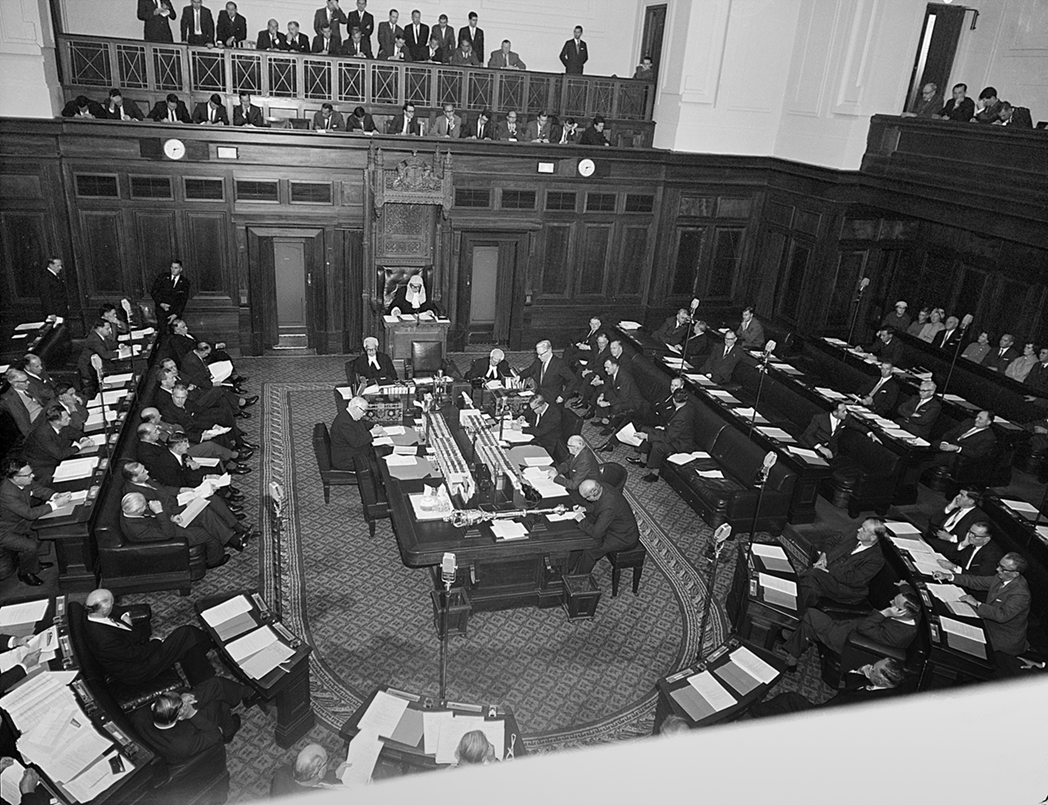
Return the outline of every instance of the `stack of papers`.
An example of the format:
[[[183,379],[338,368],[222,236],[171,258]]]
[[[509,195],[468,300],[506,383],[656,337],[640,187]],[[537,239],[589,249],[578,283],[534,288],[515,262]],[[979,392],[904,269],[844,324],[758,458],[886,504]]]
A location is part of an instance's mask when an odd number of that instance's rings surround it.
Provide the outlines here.
[[[790,444],[787,448],[790,453],[803,459],[807,463],[818,466],[828,466],[827,462],[813,450],[799,447]]]
[[[704,375],[691,373],[685,373],[684,377],[693,382],[706,387],[712,387],[717,385],[712,379]]]
[[[683,465],[698,459],[710,459],[711,457],[708,452],[696,450],[690,453],[677,453],[669,456],[667,460],[676,465]]]
[[[489,523],[494,534],[496,541],[518,540],[528,538],[529,534],[526,527],[522,524],[512,520],[495,520]]]
[[[57,483],[84,479],[90,477],[99,463],[100,456],[68,459],[58,465],[53,476],[53,482]]]
[[[1028,520],[1037,520],[1039,515],[1039,511],[1037,507],[1025,501],[1013,499],[1001,499],[1001,503],[1013,512],[1018,513]]]
[[[703,671],[689,677],[687,686],[683,686],[672,693],[673,697],[692,719],[697,721],[733,706],[737,700],[725,689],[709,671]]]
[[[796,609],[797,586],[795,582],[788,579],[784,579],[764,573],[758,573],[758,581],[764,592],[764,601],[773,604],[794,610]]]
[[[822,396],[828,399],[836,401],[846,399],[846,395],[832,389],[824,387],[816,387],[815,390]]]
[[[536,490],[544,499],[563,497],[568,494],[567,489],[551,479],[547,470],[541,467],[527,467],[523,472],[523,476]]]
[[[28,322],[17,325],[14,329],[15,332],[24,332],[41,329],[45,325],[45,321],[35,321],[33,322]]]
[[[246,595],[238,595],[222,603],[201,612],[202,619],[214,629],[223,643],[227,642],[253,628],[257,625],[255,619],[251,616],[252,606]]]
[[[533,441],[533,436],[522,431],[512,429],[504,428],[502,434],[502,440],[506,442],[516,444],[529,443]]]
[[[751,407],[741,407],[733,410],[734,414],[745,419],[753,419],[756,423],[765,424],[769,424],[768,420],[760,414],[755,412],[755,409]]]
[[[36,624],[44,618],[49,604],[48,599],[44,599],[16,604],[11,604],[0,608],[0,633],[20,637],[34,634]]]
[[[765,426],[757,428],[757,430],[769,437],[782,442],[795,443],[796,441],[793,436],[781,428]]]
[[[619,321],[619,327],[625,330],[635,330],[640,328],[641,324],[634,321],[625,321]]]
[[[751,547],[752,553],[759,558],[766,569],[781,572],[794,573],[793,568],[789,561],[786,553],[781,546],[762,543],[753,543]]]
[[[915,526],[907,522],[901,521],[892,521],[890,520],[885,522],[886,527],[892,531],[896,536],[915,535],[920,535],[920,530]]]
[[[980,643],[986,644],[986,637],[984,632],[981,628],[964,623],[944,616],[940,620],[941,625],[946,632]]]
[[[711,479],[724,479],[725,476],[723,474],[720,470],[715,470],[701,471],[696,471],[700,477]]]
[[[977,618],[978,614],[970,605],[959,600],[966,592],[960,587],[953,584],[939,584],[929,583],[925,586],[929,592],[944,603],[954,614],[966,617]]]
[[[294,656],[294,650],[280,641],[276,633],[269,625],[265,625],[228,644],[225,650],[247,675],[254,679],[260,679],[286,660]]]

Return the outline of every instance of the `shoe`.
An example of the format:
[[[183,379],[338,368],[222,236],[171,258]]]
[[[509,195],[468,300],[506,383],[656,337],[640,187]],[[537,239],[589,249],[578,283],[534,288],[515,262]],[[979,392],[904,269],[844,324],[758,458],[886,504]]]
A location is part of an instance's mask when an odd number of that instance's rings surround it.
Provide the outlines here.
[[[644,460],[631,456],[630,456],[625,458],[627,462],[636,466],[643,467],[647,464]]]
[[[252,472],[252,468],[246,466],[241,464],[239,464],[232,469],[228,469],[227,472],[238,475],[243,475]]]
[[[242,724],[242,720],[239,714],[232,714],[230,721],[230,729],[229,733],[223,736],[224,743],[228,744],[234,739]]]
[[[612,452],[615,448],[614,443],[610,440],[598,448],[598,451],[603,452]]]
[[[41,569],[48,569],[54,567],[54,563],[40,560],[39,565]]]
[[[248,460],[253,456],[255,451],[251,448],[244,447],[236,449],[237,457],[233,460],[242,462]]]
[[[249,419],[253,416],[248,412],[242,409],[233,415],[237,418]]]
[[[238,511],[233,513],[238,521],[242,521],[246,519],[247,515],[242,511]]]
[[[272,705],[259,693],[252,690],[249,694],[244,696],[241,703],[245,709],[256,706],[266,715],[270,712]]]
[[[240,406],[242,408],[248,407],[256,404],[259,399],[259,395],[253,395],[244,399]]]
[[[241,535],[237,535],[226,544],[234,549],[239,553],[242,553],[246,546],[245,538]]]
[[[653,473],[647,473],[641,480],[647,483],[653,483],[659,481],[659,476]]]
[[[19,573],[18,576],[19,580],[24,584],[30,586],[40,586],[44,584],[43,580],[33,573]]]
[[[245,440],[241,440],[241,448],[238,448],[238,450],[242,448],[252,451],[252,452],[257,451],[260,449],[259,445],[250,442]]]
[[[799,663],[796,663],[792,665],[786,664],[785,669],[786,673],[791,674],[796,674],[799,667]]]
[[[242,491],[235,487],[231,485],[224,488],[230,496],[243,499],[243,495]]]
[[[600,430],[599,434],[606,437],[611,435],[615,432],[613,428],[605,427]]]
[[[221,560],[216,564],[208,567],[208,569],[213,569],[221,567],[227,564],[231,560],[231,556],[228,554],[224,554]]]
[[[232,382],[239,384],[245,383],[250,379],[249,376],[238,375],[236,377],[232,378]]]

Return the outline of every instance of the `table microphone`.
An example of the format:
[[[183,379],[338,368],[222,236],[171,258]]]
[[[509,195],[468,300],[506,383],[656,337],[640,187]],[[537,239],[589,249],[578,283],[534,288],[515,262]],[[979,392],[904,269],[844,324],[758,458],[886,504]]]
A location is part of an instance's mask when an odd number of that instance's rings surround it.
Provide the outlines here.
[[[441,570],[441,579],[446,588],[450,589],[451,584],[455,581],[457,570],[456,554],[450,552],[445,552],[442,557]]]

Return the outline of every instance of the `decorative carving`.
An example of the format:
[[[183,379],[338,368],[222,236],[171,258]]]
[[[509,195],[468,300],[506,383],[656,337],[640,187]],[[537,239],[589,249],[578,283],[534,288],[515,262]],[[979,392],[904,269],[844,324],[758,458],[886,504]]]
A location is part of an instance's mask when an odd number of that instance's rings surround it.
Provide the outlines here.
[[[379,212],[388,204],[434,205],[441,206],[445,218],[453,204],[452,154],[448,152],[442,157],[437,150],[431,162],[419,157],[417,151],[390,169],[385,168],[383,150],[378,148],[374,155],[370,180],[373,190],[375,210]]]

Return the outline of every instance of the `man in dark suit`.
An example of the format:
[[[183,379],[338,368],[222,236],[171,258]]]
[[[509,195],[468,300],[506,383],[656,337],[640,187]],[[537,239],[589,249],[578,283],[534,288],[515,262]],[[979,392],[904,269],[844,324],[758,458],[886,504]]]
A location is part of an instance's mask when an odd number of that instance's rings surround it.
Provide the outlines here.
[[[532,435],[535,443],[543,448],[553,457],[556,453],[562,437],[562,421],[560,409],[555,406],[550,405],[541,393],[533,396],[529,402],[529,410],[523,415],[527,424],[522,431]]]
[[[204,753],[224,752],[223,744],[231,742],[239,730],[242,722],[240,715],[231,713],[231,709],[251,698],[254,690],[234,681],[216,676],[196,685],[187,693],[166,692],[162,694],[147,707],[140,708],[131,716],[135,729],[149,747],[159,754],[165,763],[175,766],[182,764]]]
[[[397,10],[390,10],[388,21],[384,21],[378,24],[378,35],[377,35],[379,47],[378,54],[378,59],[385,59],[389,53],[393,52],[396,40],[399,38],[403,41],[403,28],[398,24],[399,16]]]
[[[227,47],[238,47],[242,46],[247,36],[247,25],[246,18],[238,13],[236,2],[226,2],[224,11],[220,12],[216,27],[216,37],[218,42]]]
[[[347,30],[351,32],[355,29],[359,29],[362,39],[366,44],[369,54],[371,51],[371,38],[375,29],[375,23],[373,15],[366,11],[367,0],[356,0],[356,9],[348,14]],[[367,58],[371,58],[370,54]]]
[[[46,370],[40,357],[30,352],[18,363],[18,369],[26,375],[29,393],[36,399],[41,401],[45,406],[51,403],[56,397],[56,391],[54,382]]]
[[[655,339],[668,346],[672,345],[680,346],[688,336],[691,321],[691,317],[687,308],[680,308],[675,315],[667,318],[663,323],[652,335]]]
[[[945,558],[938,562],[945,570],[956,574],[963,573],[978,576],[991,576],[996,572],[997,564],[1004,554],[1000,547],[992,541],[992,530],[990,524],[984,520],[972,524],[963,539],[957,544],[931,539],[927,542]],[[980,591],[976,597],[984,595]]]
[[[244,126],[249,126],[261,128],[266,128],[270,125],[265,119],[262,108],[251,103],[251,94],[245,91],[241,91],[238,95],[240,103],[233,108],[233,124],[235,127]]]
[[[189,444],[188,437],[181,433],[182,440],[177,433],[169,437],[167,445],[161,444],[144,431],[147,426],[143,425],[138,430],[139,440],[136,446],[136,452],[139,462],[143,464],[156,483],[181,490],[198,486],[203,481],[204,469],[187,455]]]
[[[488,358],[478,358],[473,361],[466,378],[470,380],[477,379],[487,381],[495,380],[499,381],[516,375],[515,371],[506,360],[504,352],[498,348],[493,348],[489,354]]]
[[[337,56],[341,54],[341,41],[335,38],[334,31],[331,25],[324,23],[319,31],[314,37],[311,48],[311,52],[315,54]]]
[[[805,612],[798,628],[785,642],[787,670],[791,672],[796,670],[799,659],[813,643],[822,643],[839,655],[843,652],[848,637],[853,633],[891,648],[906,649],[916,637],[921,608],[918,596],[907,584],[884,609],[874,611],[863,618],[845,619],[836,619],[817,609],[810,608]]]
[[[468,39],[463,39],[458,48],[455,48],[449,51],[449,63],[453,66],[472,67],[481,66],[482,62],[480,56],[472,48]],[[490,120],[490,113],[488,117]]]
[[[682,346],[682,353],[690,363],[697,366],[698,360],[703,359],[711,353],[713,346],[711,339],[707,331],[708,325],[704,320],[695,320],[692,325],[690,333]]]
[[[202,0],[190,0],[190,5],[183,8],[181,23],[181,37],[183,42],[189,45],[200,46],[215,46],[215,23],[210,9],[202,5]]]
[[[942,439],[938,444],[940,452],[933,457],[934,464],[954,468],[958,461],[958,457],[969,459],[978,459],[990,455],[994,449],[997,441],[991,427],[994,417],[991,411],[981,411],[974,419],[968,419],[943,434]]]
[[[563,361],[553,354],[552,346],[547,339],[536,343],[536,360],[520,374],[521,379],[533,381],[536,392],[552,403],[561,404],[577,390],[578,380]]]
[[[365,133],[377,133],[377,128],[373,118],[362,106],[355,107],[351,115],[347,117],[347,130],[351,132],[357,131]]]
[[[510,40],[502,40],[500,49],[491,53],[487,64],[488,68],[526,70],[526,64],[522,61],[517,53],[512,51],[512,46]]]
[[[893,414],[898,400],[899,386],[893,375],[893,364],[883,360],[880,364],[880,377],[873,380],[861,387],[857,395],[861,404],[871,409],[880,416],[888,417]]]
[[[606,147],[611,145],[605,132],[606,124],[606,119],[600,114],[594,116],[590,125],[582,134],[579,139],[579,144]]]
[[[311,43],[308,35],[300,31],[299,23],[295,21],[288,22],[288,31],[286,37],[286,45],[289,51],[293,52],[306,53],[311,52]]]
[[[814,605],[822,596],[845,604],[859,603],[866,598],[870,581],[884,567],[884,558],[878,541],[886,532],[883,520],[876,518],[866,518],[853,536],[839,535],[828,551],[820,552],[818,558],[809,568],[799,575],[798,586],[798,613]]]
[[[355,390],[362,382],[366,385],[395,383],[399,378],[391,358],[387,354],[380,352],[377,338],[368,336],[363,342],[364,352],[346,364],[347,381]]]
[[[918,396],[910,399],[903,403],[898,409],[896,420],[902,428],[917,436],[927,439],[931,436],[931,431],[941,412],[941,404],[934,396],[937,386],[932,380],[921,381],[918,391]]]
[[[24,437],[28,436],[38,422],[42,421],[42,415],[46,407],[46,401],[37,397],[30,391],[28,375],[21,370],[12,368],[7,370],[5,377],[10,387],[0,395],[0,411],[6,411],[12,418]]]
[[[727,383],[731,381],[734,370],[741,357],[742,350],[737,344],[737,337],[735,333],[729,331],[724,337],[724,347],[714,346],[700,372],[719,384]]]
[[[228,115],[220,95],[214,93],[210,97],[208,101],[199,103],[195,106],[191,119],[194,124],[225,125],[229,125]]]
[[[421,22],[421,12],[414,9],[411,13],[411,22],[404,27],[405,42],[410,52],[413,61],[423,61],[427,59],[426,51],[429,40],[430,31],[429,26]]]
[[[212,349],[210,344],[205,341],[199,341],[195,350],[186,354],[179,368],[179,373],[182,380],[202,390],[207,391],[217,388],[221,391],[230,406],[238,417],[251,418],[246,409],[258,402],[258,395],[243,396],[230,386],[224,385],[216,385],[213,380],[208,365]]]
[[[440,14],[438,18],[438,24],[431,29],[430,35],[430,39],[436,36],[440,49],[445,55],[445,63],[449,63],[452,52],[456,49],[456,45],[459,41],[456,37],[454,29],[448,25],[448,18],[446,14]]]
[[[325,7],[315,11],[314,20],[314,33],[319,37],[325,26],[330,27],[330,36],[333,42],[332,48],[336,53],[340,50],[342,38],[341,25],[348,23],[348,18],[339,5],[339,0],[327,0]]]
[[[181,259],[174,259],[171,263],[169,270],[158,273],[150,289],[150,294],[156,304],[156,318],[162,322],[169,322],[175,318],[182,318],[187,303],[191,294],[191,282],[183,273],[183,265]]]
[[[288,49],[287,42],[285,35],[279,31],[279,22],[275,19],[269,19],[267,25],[267,29],[259,32],[256,37],[256,50],[280,51]]]
[[[70,499],[70,493],[58,493],[34,481],[34,472],[26,462],[12,459],[4,463],[3,479],[0,483],[0,548],[16,553],[18,557],[18,579],[27,586],[39,586],[44,583],[37,575],[40,570],[54,566],[50,563],[39,560],[39,540],[31,528],[33,521],[68,503]]]
[[[598,416],[604,417],[603,423],[606,427],[600,433],[604,436],[609,436],[620,428],[627,418],[644,407],[645,400],[631,374],[623,369],[620,363],[612,358],[608,358],[604,365],[607,378],[596,401]]]
[[[476,120],[462,126],[460,137],[466,139],[490,140],[493,139],[494,134],[490,111],[485,109],[478,113]]]
[[[960,600],[971,605],[982,620],[991,645],[995,652],[1015,656],[1027,649],[1027,625],[1031,601],[1029,586],[1023,574],[1028,565],[1026,559],[1018,553],[1010,552],[1002,557],[997,566],[995,575],[980,576],[963,573],[951,576],[952,583],[973,590],[986,590],[985,604],[971,595],[962,596]]]
[[[138,0],[137,17],[144,22],[144,40],[148,42],[165,43],[173,43],[173,37],[169,23],[177,18],[177,14],[174,9],[171,0]]]
[[[889,698],[896,694],[898,685],[907,677],[903,664],[890,656],[847,673],[841,691],[821,705],[816,705],[799,693],[791,692],[781,693],[750,708],[747,714],[748,718],[759,718],[801,712],[808,710],[879,701]]]
[[[676,453],[689,451],[694,448],[694,431],[695,415],[690,404],[688,394],[683,389],[673,393],[673,403],[674,409],[664,429],[646,429],[639,450],[647,455],[646,462],[633,457],[627,457],[627,461],[638,466],[646,466],[649,471],[641,480],[651,483],[657,481],[662,467],[669,456]]]
[[[826,459],[831,460],[835,459],[838,453],[838,446],[840,435],[847,422],[849,416],[846,403],[841,402],[831,411],[813,415],[806,428],[799,438],[799,442],[803,445],[814,450]]]
[[[151,121],[191,124],[192,120],[186,105],[173,93],[169,93],[164,101],[158,101],[147,116]]]
[[[216,676],[207,654],[213,643],[204,631],[189,625],[179,626],[163,640],[149,638],[147,625],[140,622],[133,622],[126,609],[116,606],[113,594],[107,589],[101,588],[90,592],[84,605],[88,613],[84,636],[92,653],[108,676],[124,684],[144,683],[173,667],[176,663],[180,665],[189,683],[195,685]]]
[[[22,452],[23,460],[31,466],[34,472],[44,484],[50,483],[56,468],[63,461],[76,455],[83,449],[93,449],[93,444],[90,439],[83,438],[75,443],[65,430],[71,422],[70,414],[64,407],[56,406],[47,409],[43,416],[26,439]]]
[[[939,551],[943,544],[957,544],[968,532],[974,523],[988,520],[988,516],[979,507],[982,501],[982,494],[969,488],[961,488],[945,508],[932,514],[929,518],[929,523],[924,535],[925,539]]]
[[[144,116],[137,104],[130,98],[125,99],[118,87],[110,90],[108,99],[103,106],[104,119],[117,120],[143,120]]]
[[[588,331],[568,345],[562,353],[562,358],[574,372],[578,372],[580,368],[578,364],[579,359],[589,361],[597,353],[597,336],[602,332],[602,323],[600,318],[594,316],[589,320]]]
[[[943,329],[934,335],[931,346],[950,351],[955,351],[961,342],[962,332],[960,329],[960,320],[955,316],[947,316]]]
[[[431,35],[422,55],[422,58],[413,60],[417,61],[435,63],[446,63],[450,58],[450,52],[445,52],[440,46],[439,41],[439,37],[435,35]]]
[[[367,468],[373,447],[373,436],[369,425],[364,416],[370,406],[363,397],[352,397],[345,410],[340,410],[330,428],[331,446],[331,465],[336,469],[354,471],[359,471]]]
[[[603,385],[607,380],[605,363],[608,359],[613,357],[608,336],[604,331],[597,333],[594,345],[589,351],[582,353],[586,361],[585,365],[580,367],[579,374],[581,391],[578,399],[571,404],[574,408],[588,410],[587,418],[592,418],[596,413],[594,403]]]
[[[61,112],[61,117],[74,118],[106,119],[103,107],[97,102],[84,95],[80,95],[65,104]]]
[[[478,59],[483,59],[483,54],[486,52],[484,46],[484,34],[483,30],[477,27],[478,17],[475,12],[470,12],[468,19],[468,25],[459,29],[458,34],[458,41],[461,43],[464,38],[470,43],[472,52],[477,54]]]
[[[567,441],[567,449],[570,456],[568,460],[556,465],[551,471],[553,481],[563,486],[571,492],[576,492],[581,484],[587,480],[599,481],[600,475],[600,463],[594,452],[580,435],[571,435]]]
[[[880,329],[874,341],[867,351],[881,360],[890,363],[894,366],[900,364],[903,356],[903,343],[896,337],[893,329],[885,327]]]
[[[77,364],[78,374],[82,389],[87,399],[93,398],[98,391],[98,374],[100,370],[103,376],[112,374],[115,370],[114,361],[123,360],[130,357],[129,353],[121,351],[119,347],[111,348],[108,343],[112,336],[111,323],[100,320],[94,324],[83,345]]]
[[[42,280],[39,285],[42,313],[45,318],[53,321],[55,316],[67,317],[69,311],[63,259],[58,257],[51,257],[42,274]]]
[[[565,68],[565,73],[569,75],[582,75],[584,71],[584,65],[588,59],[588,52],[587,45],[582,39],[583,30],[582,26],[575,26],[573,33],[573,38],[566,41],[559,55],[559,59]]]
[[[370,59],[374,58],[371,47],[370,40],[365,38],[359,28],[351,28],[349,39],[343,44],[341,55],[353,58]]]
[[[412,135],[419,136],[421,133],[421,121],[415,117],[415,106],[409,102],[404,104],[400,113],[390,119],[387,129],[387,134],[396,135]]]
[[[1003,374],[1005,370],[1012,361],[1019,357],[1020,353],[1014,346],[1014,338],[1011,334],[1005,333],[1000,338],[998,348],[990,352],[983,358],[982,365],[987,367],[992,370]]]
[[[120,529],[125,539],[133,543],[145,543],[166,541],[178,538],[184,539],[190,547],[204,545],[207,568],[212,569],[228,564],[229,558],[225,553],[221,542],[209,533],[197,522],[199,515],[191,524],[183,525],[179,515],[166,512],[160,500],[150,500],[147,506],[146,498],[140,492],[128,492],[121,499]],[[143,467],[138,462],[127,466]]]
[[[583,550],[573,573],[587,576],[601,558],[611,552],[630,549],[636,546],[640,540],[638,524],[630,505],[621,492],[610,485],[594,480],[586,480],[579,486],[579,493],[585,501],[584,507],[576,507],[575,519],[580,529],[597,542],[596,546]]]
[[[70,422],[67,431],[72,438],[77,439],[84,435],[84,429],[89,413],[78,393],[76,387],[65,381],[55,384],[56,397],[54,403],[69,412]]]

